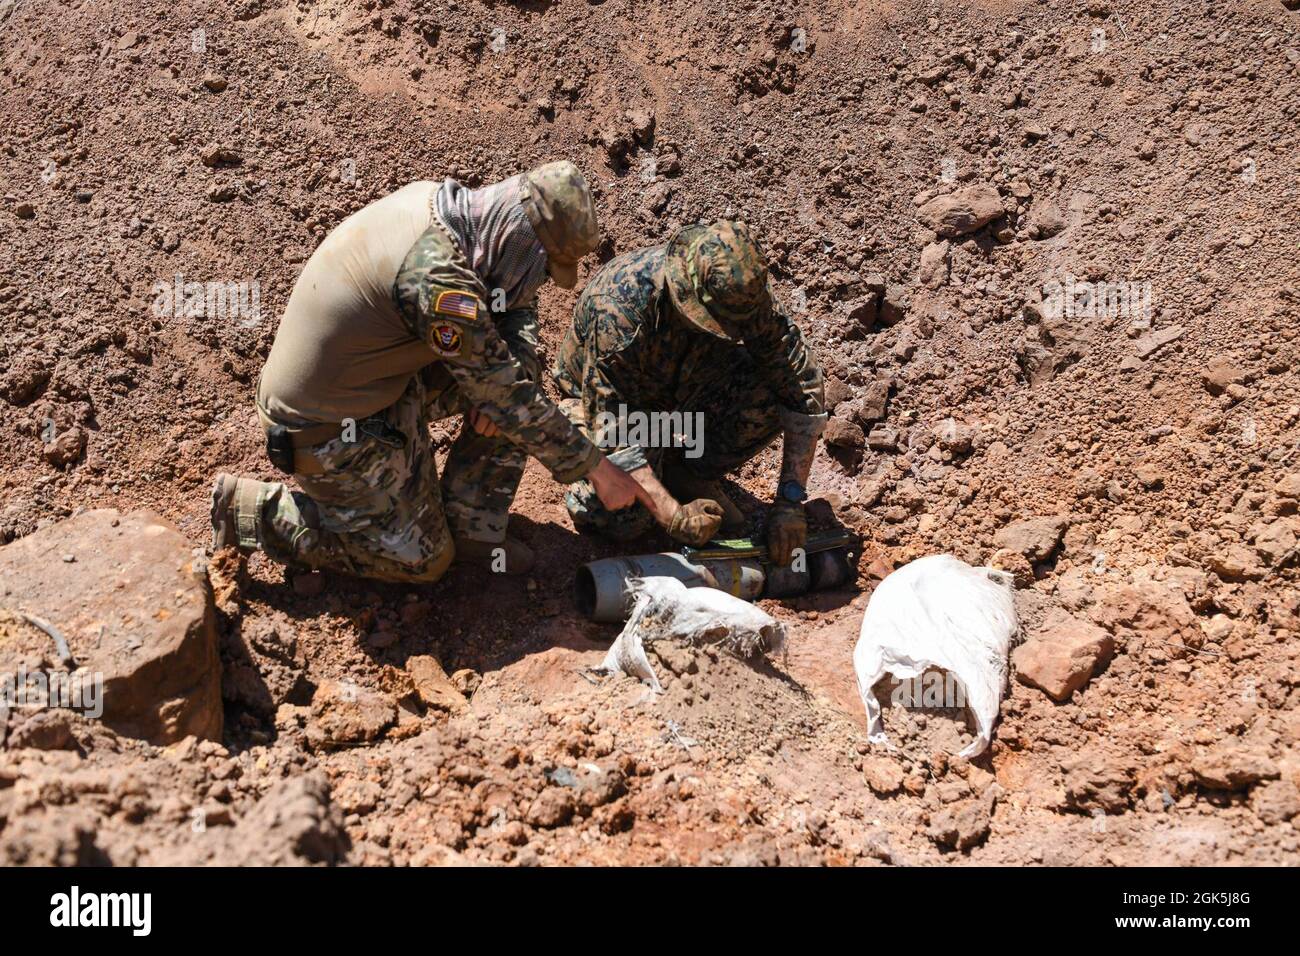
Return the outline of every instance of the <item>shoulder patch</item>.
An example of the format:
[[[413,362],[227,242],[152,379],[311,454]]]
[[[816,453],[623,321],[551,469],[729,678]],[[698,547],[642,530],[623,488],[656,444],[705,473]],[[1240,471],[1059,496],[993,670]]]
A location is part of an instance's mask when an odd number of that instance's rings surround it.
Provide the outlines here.
[[[447,290],[439,293],[434,304],[434,312],[467,321],[472,321],[476,319],[478,314],[478,299],[473,294],[459,291]]]
[[[435,353],[443,357],[455,357],[461,354],[463,342],[461,331],[453,322],[438,322],[433,325],[430,343]]]

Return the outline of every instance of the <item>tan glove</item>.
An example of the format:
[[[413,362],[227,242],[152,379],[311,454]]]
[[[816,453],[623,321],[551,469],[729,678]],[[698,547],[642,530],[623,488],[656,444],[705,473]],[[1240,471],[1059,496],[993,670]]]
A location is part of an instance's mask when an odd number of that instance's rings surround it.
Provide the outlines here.
[[[713,500],[700,498],[679,507],[667,528],[668,534],[675,540],[696,547],[705,545],[717,534],[724,516],[723,508]]]
[[[777,566],[786,567],[791,563],[794,549],[805,547],[807,539],[807,522],[803,504],[780,499],[773,504],[767,520],[767,540],[770,560]]]

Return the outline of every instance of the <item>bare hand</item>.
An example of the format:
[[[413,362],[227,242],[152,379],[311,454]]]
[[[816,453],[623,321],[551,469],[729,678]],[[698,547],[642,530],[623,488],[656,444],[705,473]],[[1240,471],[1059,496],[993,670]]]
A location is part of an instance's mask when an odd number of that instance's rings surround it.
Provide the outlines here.
[[[498,433],[498,428],[482,409],[483,405],[478,405],[471,408],[467,413],[467,417],[470,424],[477,433],[485,437],[492,437]]]
[[[606,458],[602,456],[597,466],[587,475],[604,507],[609,510],[621,510],[639,502],[649,508],[653,505],[648,494],[636,480]]]

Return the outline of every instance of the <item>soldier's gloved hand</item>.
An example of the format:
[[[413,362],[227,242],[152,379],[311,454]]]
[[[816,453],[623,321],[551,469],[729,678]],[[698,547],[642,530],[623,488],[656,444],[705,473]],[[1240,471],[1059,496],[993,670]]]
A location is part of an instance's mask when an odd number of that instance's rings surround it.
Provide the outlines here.
[[[767,520],[767,540],[770,560],[777,566],[786,567],[791,563],[794,549],[805,547],[807,539],[807,522],[803,504],[779,498],[773,505]]]
[[[697,499],[680,506],[672,518],[667,529],[669,536],[675,540],[696,547],[703,546],[715,536],[721,525],[724,515],[723,508],[716,502],[709,499]]]

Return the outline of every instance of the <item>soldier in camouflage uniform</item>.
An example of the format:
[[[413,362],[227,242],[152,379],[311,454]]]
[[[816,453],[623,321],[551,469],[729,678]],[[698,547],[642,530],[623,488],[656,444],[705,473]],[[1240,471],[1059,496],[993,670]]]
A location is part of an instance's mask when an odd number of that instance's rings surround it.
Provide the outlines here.
[[[480,190],[468,190],[455,181],[413,183],[349,217],[316,249],[294,288],[258,386],[257,403],[273,464],[295,477],[301,492],[281,483],[218,475],[212,495],[213,548],[259,549],[288,566],[342,570],[366,577],[399,581],[436,581],[455,557],[491,564],[495,570],[521,574],[532,564],[532,552],[506,534],[506,520],[528,454],[537,458],[564,484],[585,477],[613,510],[629,506],[645,493],[562,414],[539,387],[536,293],[548,276],[567,288],[576,284],[576,262],[598,244],[595,210],[586,182],[573,164],[559,161]],[[427,423],[463,413],[468,421],[450,451],[440,483]]]
[[[652,505],[614,513],[602,507],[588,482],[575,482],[566,495],[566,504],[579,530],[602,532],[623,540],[641,535],[676,510],[676,498],[716,500],[724,516],[723,529],[731,534],[744,527],[744,516],[722,490],[717,480],[753,457],[779,434],[783,435],[783,470],[766,527],[770,558],[779,565],[788,565],[793,550],[806,544],[805,487],[818,439],[826,423],[822,375],[798,328],[772,295],[765,260],[744,222],[724,221],[681,228],[666,245],[626,253],[603,266],[586,286],[576,306],[573,325],[564,338],[553,371],[562,392],[569,397],[565,410],[600,447],[619,446],[618,435],[608,433],[611,420],[654,412],[703,412],[702,453],[695,458],[678,448],[621,446],[609,456],[651,493]]]

